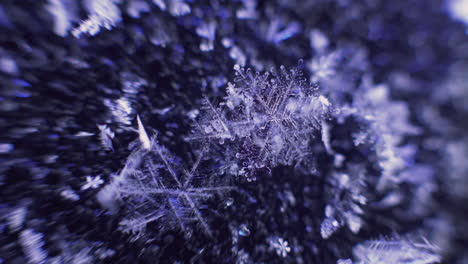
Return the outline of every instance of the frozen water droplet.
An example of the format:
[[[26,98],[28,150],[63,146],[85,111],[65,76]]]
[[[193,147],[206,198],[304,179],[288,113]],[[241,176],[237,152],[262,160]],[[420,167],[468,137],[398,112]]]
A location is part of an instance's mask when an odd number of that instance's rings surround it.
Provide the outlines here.
[[[244,236],[245,237],[250,235],[250,231],[246,225],[244,224],[243,223],[240,227],[240,228],[238,232],[240,236]]]

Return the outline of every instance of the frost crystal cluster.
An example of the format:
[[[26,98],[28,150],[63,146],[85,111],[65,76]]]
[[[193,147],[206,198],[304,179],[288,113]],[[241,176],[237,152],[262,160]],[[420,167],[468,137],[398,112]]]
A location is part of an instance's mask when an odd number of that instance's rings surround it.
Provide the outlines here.
[[[0,0],[0,263],[56,264],[63,263],[190,263],[405,264],[468,263],[468,224],[465,217],[468,210],[468,0],[307,0],[45,0]]]

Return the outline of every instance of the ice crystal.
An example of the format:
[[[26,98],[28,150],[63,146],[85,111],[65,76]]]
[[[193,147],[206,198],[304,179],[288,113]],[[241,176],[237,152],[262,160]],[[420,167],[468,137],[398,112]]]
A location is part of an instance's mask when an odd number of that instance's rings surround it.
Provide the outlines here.
[[[18,231],[23,226],[27,212],[28,211],[26,207],[22,206],[20,207],[19,207],[10,211],[8,218],[8,224],[9,228],[13,231]]]
[[[104,103],[110,110],[115,121],[126,126],[127,126],[131,125],[135,112],[129,99],[125,97],[122,97],[114,101],[109,100],[105,100]]]
[[[63,198],[73,201],[78,201],[80,198],[81,197],[72,190],[70,189],[65,189],[60,193]]]
[[[117,5],[122,0],[87,0],[85,2],[88,10],[90,14],[88,18],[84,21],[76,28],[72,30],[72,35],[78,38],[83,34],[88,34],[92,36],[100,32],[101,28],[105,28],[109,30],[115,26],[121,21],[121,12]]]
[[[411,135],[416,135],[420,133],[420,129],[410,123],[408,106],[402,102],[397,102],[390,100],[388,87],[384,85],[369,85],[364,91],[363,96],[356,98],[354,105],[355,105],[356,115],[365,123],[369,125],[368,133],[359,133],[355,139],[355,143],[370,142],[375,144],[377,154],[382,172],[382,176],[379,181],[377,188],[381,190],[387,187],[389,183],[395,183],[399,182],[399,173],[406,167],[406,163],[401,153],[403,149],[401,145],[404,136]]]
[[[54,17],[54,32],[58,35],[63,37],[67,36],[68,32],[71,27],[70,15],[66,8],[63,0],[49,0],[49,4],[47,7],[49,11]],[[69,4],[70,6],[70,3],[66,3]]]
[[[27,257],[29,263],[36,264],[44,263],[47,258],[47,254],[42,247],[46,244],[43,240],[43,236],[41,233],[37,233],[31,229],[26,229],[21,232],[19,236],[19,241]]]
[[[257,18],[256,8],[257,6],[257,1],[255,0],[244,0],[242,1],[244,6],[243,8],[237,10],[236,14],[237,18],[242,19],[253,19]]]
[[[276,18],[269,23],[265,28],[265,39],[269,42],[273,42],[271,43],[277,44],[281,43],[281,42],[290,38],[297,34],[300,30],[300,24],[294,21],[292,22],[286,22],[286,20],[281,18]]]
[[[109,150],[113,150],[112,138],[113,139],[115,135],[115,133],[106,125],[98,125],[98,127],[100,131],[100,137],[101,143],[104,147],[104,148]]]
[[[269,242],[270,248],[274,249],[277,255],[283,257],[283,258],[286,257],[291,250],[290,246],[288,245],[288,241],[287,241],[280,237],[271,237],[269,240]]]
[[[325,79],[332,77],[335,73],[335,69],[337,65],[340,56],[339,52],[333,52],[328,54],[327,54],[315,57],[314,57],[308,65],[313,74],[312,80],[316,82]],[[320,45],[318,44],[313,44],[316,45]]]
[[[319,30],[315,29],[310,32],[310,44],[313,49],[319,54],[324,53],[324,52],[327,48],[329,45],[329,41],[325,34]]]
[[[236,64],[236,76],[235,83],[229,83],[227,87],[227,98],[216,107],[209,100],[205,99],[204,115],[200,118],[189,140],[198,140],[203,139],[218,144],[223,144],[228,140],[234,144],[235,157],[243,164],[239,173],[247,176],[256,169],[279,165],[299,165],[312,156],[310,145],[314,136],[314,131],[319,131],[330,114],[331,104],[324,95],[317,96],[315,87],[307,84],[303,78],[300,69],[287,70],[283,66],[278,72],[254,73],[249,69],[245,70]],[[324,137],[326,141],[326,130]]]
[[[101,176],[91,177],[92,176],[87,176],[86,178],[86,182],[81,188],[81,190],[86,190],[92,188],[90,189],[95,189],[97,188],[105,182],[99,177]]]
[[[191,11],[191,9],[189,5],[182,0],[173,0],[169,1],[169,13],[174,16],[182,16],[190,13]]]
[[[213,50],[214,46],[213,48],[215,38],[216,28],[216,24],[212,21],[207,23],[202,23],[198,28],[197,26],[196,32],[200,37],[204,38],[204,39],[200,45],[200,49],[203,51],[209,51]]]
[[[346,225],[351,232],[355,233],[359,232],[363,224],[361,216],[364,212],[362,208],[367,202],[367,198],[363,195],[364,179],[364,171],[358,166],[354,165],[349,167],[349,173],[333,173],[329,179],[330,187],[326,190],[330,198],[325,209],[325,218],[321,225],[321,234],[323,238],[328,239],[339,227]]]
[[[131,0],[127,9],[127,13],[132,17],[135,18],[139,18],[141,14],[141,13],[150,11],[150,7],[148,3],[146,1],[140,0],[133,0],[132,2]]]
[[[142,146],[144,150],[150,150],[151,146],[151,143],[149,138],[143,125],[141,120],[139,116],[137,116],[138,128],[139,139]]]
[[[370,241],[365,242],[356,246],[353,250],[354,255],[358,261],[359,264],[380,264],[395,263],[402,264],[406,263],[419,264],[432,264],[441,262],[441,256],[437,253],[439,249],[435,246],[431,244],[425,238],[419,239],[422,241],[414,241],[404,238],[395,238],[391,239],[386,239]]]
[[[468,69],[468,0],[386,1],[317,0],[313,1],[285,0],[268,1],[250,0],[83,0],[7,1],[0,3],[0,30],[5,33],[0,46],[0,122],[3,134],[0,144],[1,229],[0,263],[91,263],[98,262],[245,263],[393,263],[436,263],[444,253],[450,263],[468,263],[464,250],[468,235],[463,213],[467,211],[468,167],[467,127]],[[361,243],[367,237],[380,232],[410,232],[415,229],[430,230],[431,239],[445,250],[441,252],[426,241],[395,237]],[[70,228],[78,234],[65,238],[56,227]],[[288,68],[298,58],[306,58],[306,67]],[[162,132],[157,139],[146,124]],[[344,258],[354,245],[354,260]],[[119,229],[130,235],[114,233]],[[241,179],[233,187],[232,179]],[[233,189],[232,197],[223,197]],[[84,239],[103,240],[95,243]],[[236,63],[234,73],[228,71]]]
[[[247,264],[252,263],[252,259],[251,261],[249,254],[243,250],[240,250],[237,254],[236,264]]]
[[[165,11],[167,7],[164,1],[165,0],[153,0],[153,3],[157,6],[162,10]]]
[[[148,146],[143,139],[143,147],[132,154],[129,158],[125,167],[116,181],[118,185],[117,190],[119,196],[125,201],[125,205],[129,210],[129,216],[120,223],[122,230],[138,234],[143,232],[148,224],[160,219],[160,224],[169,228],[177,227],[186,233],[190,225],[196,224],[209,236],[213,235],[211,229],[202,212],[206,200],[212,198],[217,194],[221,195],[236,189],[232,186],[225,185],[221,176],[203,174],[197,171],[204,158],[205,150],[201,150],[192,167],[188,170],[181,166],[181,161],[162,146],[154,138]]]
[[[330,217],[326,217],[321,224],[320,231],[322,238],[326,239],[330,237],[340,226],[340,225],[336,219]]]

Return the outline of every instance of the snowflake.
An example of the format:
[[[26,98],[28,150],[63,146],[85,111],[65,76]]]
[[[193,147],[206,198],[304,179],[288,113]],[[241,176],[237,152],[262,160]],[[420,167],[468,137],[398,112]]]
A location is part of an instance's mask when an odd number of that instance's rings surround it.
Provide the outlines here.
[[[354,140],[356,145],[369,142],[374,144],[379,163],[382,170],[382,174],[376,187],[380,191],[386,188],[393,183],[397,183],[400,181],[399,176],[400,172],[405,169],[406,165],[405,157],[400,153],[405,153],[404,148],[401,144],[405,136],[410,135],[417,135],[421,133],[421,129],[410,123],[410,111],[405,102],[391,101],[389,88],[385,85],[374,85],[371,80],[365,80],[362,90],[362,96],[356,97],[353,103],[353,114],[369,129],[365,133],[361,132],[354,135]]]
[[[30,263],[45,263],[48,256],[46,251],[43,248],[45,244],[44,239],[43,241],[44,236],[40,233],[36,233],[33,229],[25,229],[20,233],[19,238],[19,243],[22,247],[25,254]]]
[[[72,35],[78,38],[83,34],[88,34],[93,36],[100,32],[101,28],[105,28],[109,30],[121,21],[122,19],[120,10],[117,4],[121,3],[121,0],[90,0],[86,1],[87,9],[89,10],[90,14],[87,20],[83,21],[78,27],[72,30]]]
[[[121,124],[126,126],[131,125],[131,123],[135,111],[133,109],[131,103],[128,98],[124,97],[124,96],[114,101],[113,101],[106,99],[104,103],[110,110],[113,116],[113,119],[117,122]]]
[[[202,42],[200,44],[200,50],[205,51],[209,51],[213,50],[216,31],[216,24],[212,21],[207,23],[203,22],[202,21],[201,25],[196,28],[196,34],[203,38]]]
[[[323,128],[324,122],[329,116],[331,112],[331,102],[323,95],[315,96],[316,87],[306,84],[300,69],[287,70],[282,66],[278,72],[273,71],[262,74],[253,72],[249,69],[245,70],[236,64],[235,68],[236,74],[235,84],[229,83],[227,89],[227,97],[217,107],[206,98],[203,110],[191,136],[187,137],[188,140],[206,140],[211,143],[224,145],[224,149],[233,152],[240,165],[239,174],[254,179],[255,170],[264,168],[268,169],[277,165],[291,165],[298,166],[310,164],[311,152],[310,143],[314,136],[314,132]],[[324,133],[324,142],[328,143],[327,138],[328,133]]]
[[[313,73],[313,77],[311,78],[315,81],[318,81],[332,77],[336,72],[336,68],[340,55],[338,52],[333,52],[328,54],[317,57],[314,57],[309,64],[309,68]]]
[[[120,223],[122,231],[141,234],[148,224],[157,220],[161,219],[160,224],[170,228],[175,226],[184,232],[188,232],[188,226],[197,223],[208,236],[212,236],[212,231],[202,214],[202,208],[206,208],[204,201],[211,198],[216,194],[223,194],[236,188],[222,184],[223,178],[219,175],[210,175],[209,165],[200,166],[204,161],[205,148],[200,151],[192,167],[188,170],[183,167],[179,158],[173,155],[164,147],[158,144],[155,136],[149,143],[147,135],[139,118],[138,117],[140,140],[142,147],[130,155],[125,166],[118,179],[118,193],[131,213],[131,215]],[[199,172],[200,168],[208,170],[206,174]]]
[[[11,230],[16,231],[20,229],[23,225],[24,224],[27,212],[27,208],[25,207],[19,207],[9,212],[7,220],[8,225]]]
[[[90,188],[92,189],[96,189],[97,188],[105,182],[98,176],[94,177],[88,176],[86,178],[86,184],[84,184],[81,188],[81,190],[86,190]]]
[[[269,239],[270,248],[272,248],[276,251],[277,255],[283,257],[283,258],[287,256],[287,255],[291,250],[291,249],[288,244],[288,241],[284,240],[283,238],[277,237],[273,237]]]
[[[49,2],[47,6],[47,9],[54,18],[54,33],[62,37],[66,37],[68,33],[68,31],[71,26],[72,22],[70,18],[71,15],[69,13],[71,8],[65,4],[62,0],[49,0]]]
[[[297,34],[301,31],[301,27],[299,23],[295,21],[289,21],[282,17],[277,16],[272,20],[267,23],[260,24],[260,29],[266,41],[276,44],[280,44],[281,42],[286,40],[292,37]]]
[[[191,9],[189,5],[187,4],[182,0],[172,0],[170,1],[169,2],[169,6],[168,10],[171,15],[174,16],[183,16],[189,14],[191,11]],[[159,2],[157,1],[156,1],[154,2]]]
[[[62,197],[64,197],[66,199],[74,201],[78,201],[80,198],[81,197],[72,190],[70,189],[66,189],[64,190],[60,193]]]
[[[101,143],[105,149],[109,150],[113,150],[113,146],[112,139],[114,138],[115,134],[107,125],[98,125],[98,129],[100,130],[100,137]]]
[[[258,3],[257,2],[256,0],[242,0],[244,8],[237,10],[236,15],[237,18],[240,19],[253,19],[257,18],[256,8]]]
[[[429,264],[440,263],[442,259],[438,253],[439,249],[424,238],[419,239],[422,241],[416,241],[416,242],[406,238],[402,238],[394,237],[396,238],[367,241],[354,247],[353,252],[355,256],[359,261],[358,263],[367,264],[407,263],[422,264]]]
[[[249,254],[242,249],[237,254],[236,264],[245,264],[252,263],[251,259],[250,258]]]
[[[328,203],[325,208],[325,218],[321,225],[321,232],[322,238],[327,239],[342,226],[346,225],[350,231],[356,234],[359,232],[363,224],[361,216],[364,212],[361,207],[367,204],[367,200],[363,193],[363,188],[365,185],[364,179],[365,175],[362,167],[358,165],[350,164],[347,169],[349,173],[341,173],[333,172],[328,178],[329,185],[326,190],[326,193],[328,197]]]

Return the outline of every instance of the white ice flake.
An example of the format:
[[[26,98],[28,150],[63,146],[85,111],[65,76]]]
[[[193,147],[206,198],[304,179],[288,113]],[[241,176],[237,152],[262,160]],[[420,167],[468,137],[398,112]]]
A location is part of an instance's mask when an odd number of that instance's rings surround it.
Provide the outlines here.
[[[257,1],[255,0],[243,0],[242,3],[243,1],[244,8],[237,10],[236,15],[238,19],[256,19],[257,17],[256,9],[257,5]]]
[[[80,199],[79,195],[74,192],[74,191],[70,189],[65,189],[67,190],[64,190],[60,193],[62,197],[64,197],[66,199],[73,201],[78,201]]]
[[[54,20],[54,33],[62,37],[66,37],[71,26],[71,23],[67,9],[64,4],[61,0],[49,0],[49,3],[47,7],[48,10],[55,19]]]
[[[340,226],[339,222],[335,219],[330,217],[327,217],[321,224],[321,228],[320,232],[323,239],[327,239],[334,233],[338,230]]]
[[[87,20],[85,20],[76,28],[72,30],[72,35],[78,38],[83,34],[88,34],[93,36],[100,32],[101,28],[105,28],[109,30],[122,20],[120,9],[117,5],[121,0],[89,0],[84,2],[90,14]]]
[[[169,13],[174,16],[182,16],[187,14],[191,12],[191,10],[190,6],[183,1],[181,0],[172,0],[170,1],[169,2]]]
[[[81,131],[75,134],[76,137],[86,137],[93,136],[94,134],[94,133],[83,131]]]
[[[166,9],[166,5],[164,1],[165,0],[153,0],[153,3],[158,6],[161,10],[165,11]]]
[[[310,42],[311,46],[315,51],[319,53],[323,53],[327,48],[329,44],[329,41],[325,34],[319,30],[315,29],[310,32]]]
[[[354,247],[353,252],[354,255],[359,262],[357,263],[370,264],[408,263],[417,264],[429,264],[440,263],[442,259],[438,252],[440,249],[432,244],[424,238],[418,239],[418,241],[411,240],[407,238],[403,238],[395,237],[396,238],[367,241]]]
[[[104,183],[100,176],[93,177],[89,176],[86,177],[86,182],[81,188],[81,190],[86,190],[90,188],[95,189],[99,187],[100,185]]]
[[[20,233],[19,238],[19,242],[23,249],[25,253],[29,263],[33,263],[36,264],[45,262],[47,258],[47,254],[42,247],[44,246],[43,236],[41,233],[37,233],[31,229],[26,229]]]
[[[104,147],[105,148],[109,150],[113,150],[113,148],[112,139],[113,139],[115,135],[113,131],[106,125],[98,125],[98,127],[100,131],[100,137],[101,143]]]
[[[336,71],[335,69],[339,58],[339,54],[335,52],[333,52],[328,54],[313,58],[309,64],[309,68],[313,73],[313,77],[312,79],[314,82],[322,79],[326,79],[334,75],[335,75]]]
[[[27,212],[27,208],[25,207],[19,207],[11,211],[8,217],[8,225],[11,230],[16,231],[17,231],[23,226],[24,222]]]
[[[269,239],[270,248],[272,248],[276,251],[277,255],[283,257],[283,258],[287,256],[287,255],[291,250],[291,249],[288,244],[288,241],[287,241],[280,237],[273,237]]]
[[[140,115],[137,115],[138,129],[139,139],[144,149],[149,150],[151,149],[151,143],[149,138],[143,125],[139,116]]]

